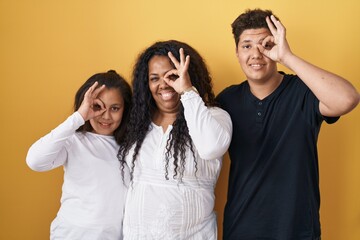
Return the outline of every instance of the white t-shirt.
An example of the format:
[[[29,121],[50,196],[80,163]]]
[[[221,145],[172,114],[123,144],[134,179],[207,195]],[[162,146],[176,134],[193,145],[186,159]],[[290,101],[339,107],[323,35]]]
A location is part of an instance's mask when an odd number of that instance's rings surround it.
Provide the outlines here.
[[[30,148],[26,160],[30,168],[36,171],[47,171],[60,166],[64,166],[64,181],[62,189],[61,205],[56,218],[53,222],[51,228],[51,239],[67,239],[102,240],[107,239],[115,240],[122,239],[122,225],[125,199],[127,191],[128,179],[128,169],[126,168],[125,186],[122,180],[120,166],[117,156],[118,146],[113,136],[106,136],[88,132],[84,133],[74,131],[85,123],[82,117],[77,111],[64,122],[48,134],[37,141]]]

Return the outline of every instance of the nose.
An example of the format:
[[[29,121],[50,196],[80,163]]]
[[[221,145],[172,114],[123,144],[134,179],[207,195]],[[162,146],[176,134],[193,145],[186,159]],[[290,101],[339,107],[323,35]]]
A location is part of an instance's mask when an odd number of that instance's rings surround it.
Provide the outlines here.
[[[104,113],[103,111],[102,118],[105,119],[110,119],[111,117],[110,112],[107,108]]]
[[[165,88],[169,86],[164,79],[164,77],[161,77],[159,82],[159,86],[162,88]]]
[[[251,54],[252,58],[262,58],[262,54],[259,49],[258,46],[254,46],[252,49],[252,50]]]

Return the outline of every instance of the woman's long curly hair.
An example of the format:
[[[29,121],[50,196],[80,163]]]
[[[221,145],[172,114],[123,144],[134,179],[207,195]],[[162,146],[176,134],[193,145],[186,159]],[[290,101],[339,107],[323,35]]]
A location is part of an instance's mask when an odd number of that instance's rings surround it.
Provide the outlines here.
[[[132,84],[133,88],[132,107],[128,124],[127,124],[125,136],[118,152],[118,158],[121,164],[123,172],[125,165],[125,158],[128,154],[130,149],[135,145],[134,152],[130,169],[130,180],[133,180],[136,159],[146,135],[151,128],[152,115],[158,109],[149,88],[149,78],[148,74],[149,70],[148,62],[155,56],[167,56],[170,51],[179,60],[180,58],[179,49],[183,48],[184,54],[190,56],[190,64],[188,70],[192,84],[198,91],[206,106],[216,106],[215,97],[213,92],[211,78],[209,72],[203,59],[197,51],[185,43],[173,40],[169,40],[155,43],[139,55],[133,70],[133,77]],[[194,156],[194,150],[184,115],[184,109],[181,103],[170,134],[169,140],[167,141],[165,157],[165,177],[168,181],[169,158],[173,158],[174,172],[173,179],[178,178],[181,183],[184,174],[186,159],[186,150],[189,146]],[[197,163],[195,160],[195,176],[197,169]]]

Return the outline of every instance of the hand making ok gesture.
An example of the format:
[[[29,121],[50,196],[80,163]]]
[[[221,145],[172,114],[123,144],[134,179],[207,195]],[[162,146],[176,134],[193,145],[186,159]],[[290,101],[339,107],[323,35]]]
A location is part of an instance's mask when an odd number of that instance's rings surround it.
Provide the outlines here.
[[[192,85],[190,77],[188,73],[188,70],[190,62],[190,57],[188,54],[185,58],[185,56],[183,48],[180,48],[179,52],[180,54],[180,63],[170,51],[168,54],[168,56],[175,66],[175,69],[169,71],[165,74],[164,79],[167,84],[173,88],[178,93],[182,93],[183,91],[192,87]]]
[[[97,88],[98,82],[95,82],[86,92],[84,96],[84,98],[78,110],[78,111],[82,116],[85,121],[89,120],[102,114],[106,111],[104,104],[101,100],[97,98],[98,94],[105,88],[105,85],[101,85],[103,86]]]
[[[272,14],[270,17],[266,17],[266,21],[272,35],[266,37],[259,46],[259,50],[267,57],[282,64],[284,64],[284,60],[287,56],[292,55],[289,45],[286,39],[286,30],[285,28],[280,21],[276,19]]]

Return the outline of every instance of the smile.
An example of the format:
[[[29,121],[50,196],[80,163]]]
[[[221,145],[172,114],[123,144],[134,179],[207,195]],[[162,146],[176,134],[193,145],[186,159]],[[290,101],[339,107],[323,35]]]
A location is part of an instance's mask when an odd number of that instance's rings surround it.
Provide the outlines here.
[[[165,100],[169,100],[173,98],[177,93],[173,91],[169,92],[164,92],[160,93],[162,99]]]
[[[103,123],[99,122],[99,125],[105,128],[107,128],[111,126],[111,123]]]
[[[265,64],[251,64],[249,65],[251,68],[258,69],[259,69],[265,66]]]

